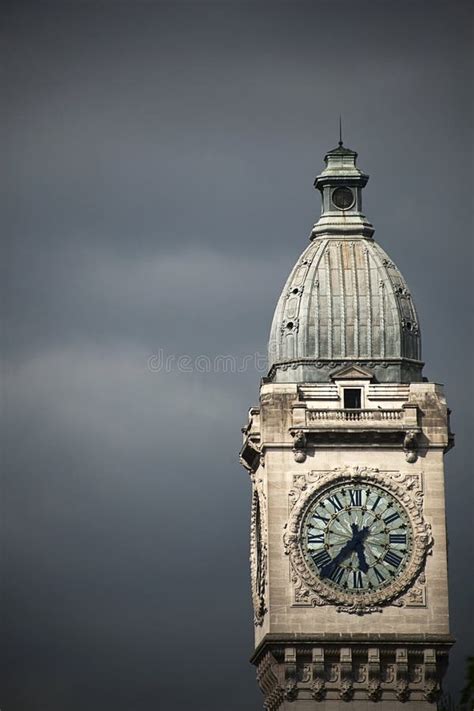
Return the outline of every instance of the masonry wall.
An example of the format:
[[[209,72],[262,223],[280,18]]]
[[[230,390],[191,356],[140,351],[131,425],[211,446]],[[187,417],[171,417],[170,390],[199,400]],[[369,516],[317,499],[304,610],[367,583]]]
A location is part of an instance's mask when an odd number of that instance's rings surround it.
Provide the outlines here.
[[[264,452],[264,465],[257,474],[263,479],[266,493],[268,529],[268,611],[264,624],[256,629],[256,645],[269,633],[362,633],[445,634],[449,633],[443,451],[447,444],[447,410],[441,388],[428,382],[410,385],[408,401],[420,406],[421,430],[417,462],[408,463],[403,448],[358,445],[354,447],[308,447],[306,460],[301,463],[295,461],[291,433],[297,389],[294,385],[266,385],[262,388],[260,417],[261,425],[261,445]],[[294,487],[294,477],[316,470],[330,471],[343,466],[360,466],[420,475],[423,487],[423,515],[432,528],[434,544],[426,560],[425,605],[415,607],[390,605],[381,612],[358,616],[336,611],[334,606],[311,607],[295,606],[294,593],[289,559],[284,550],[283,535],[290,511],[289,491]],[[390,403],[384,400],[383,407],[390,407]],[[305,403],[313,408],[319,403]]]

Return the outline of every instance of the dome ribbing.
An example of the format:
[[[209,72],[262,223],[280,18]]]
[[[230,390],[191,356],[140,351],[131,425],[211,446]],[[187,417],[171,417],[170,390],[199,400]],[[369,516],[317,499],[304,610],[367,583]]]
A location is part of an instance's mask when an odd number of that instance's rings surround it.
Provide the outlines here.
[[[347,363],[355,363],[371,369],[379,382],[408,382],[421,380],[421,341],[417,314],[405,281],[394,263],[372,238],[373,228],[361,212],[361,190],[369,179],[355,167],[356,153],[342,147],[326,155],[326,169],[316,180],[315,186],[323,193],[323,212],[311,235],[313,240],[298,260],[289,277],[278,302],[273,321],[269,345],[269,379],[282,382],[304,382],[327,381],[332,371]]]

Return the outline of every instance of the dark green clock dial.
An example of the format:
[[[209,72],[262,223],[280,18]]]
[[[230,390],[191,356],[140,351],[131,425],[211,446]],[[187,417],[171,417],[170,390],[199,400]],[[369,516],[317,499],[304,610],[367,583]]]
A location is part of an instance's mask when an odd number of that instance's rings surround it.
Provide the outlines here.
[[[335,486],[321,494],[314,500],[306,515],[303,526],[303,550],[308,564],[324,584],[347,593],[366,593],[387,587],[404,571],[411,557],[413,535],[409,518],[404,508],[396,498],[385,490],[372,484],[357,483]]]

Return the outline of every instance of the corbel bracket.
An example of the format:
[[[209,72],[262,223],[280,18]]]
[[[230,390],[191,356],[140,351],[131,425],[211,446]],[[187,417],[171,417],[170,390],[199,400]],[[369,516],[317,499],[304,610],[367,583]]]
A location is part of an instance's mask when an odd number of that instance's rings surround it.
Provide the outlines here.
[[[251,473],[253,473],[258,469],[261,458],[261,450],[252,440],[247,437],[245,440],[239,455],[240,462],[244,468]]]
[[[311,695],[317,701],[321,701],[325,698],[326,692],[324,657],[324,647],[315,647],[312,651],[312,672]]]
[[[294,701],[298,696],[297,677],[296,648],[292,647],[287,648],[285,648],[284,658],[285,668],[285,675],[284,698],[290,701]]]
[[[406,431],[403,443],[403,448],[405,452],[406,461],[410,463],[416,462],[418,457],[418,434],[416,430],[410,430],[412,429]]]
[[[307,456],[305,449],[307,444],[307,438],[305,432],[302,430],[291,431],[291,435],[293,438],[293,448],[294,458],[297,463],[302,463],[306,460]]]

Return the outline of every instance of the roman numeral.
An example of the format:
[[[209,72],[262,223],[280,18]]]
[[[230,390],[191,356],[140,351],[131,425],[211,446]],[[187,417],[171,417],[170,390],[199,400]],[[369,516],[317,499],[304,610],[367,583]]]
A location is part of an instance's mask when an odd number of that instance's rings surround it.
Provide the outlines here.
[[[406,534],[391,534],[393,533],[389,534],[389,542],[392,543],[397,544],[395,543],[404,544],[405,546],[407,538]]]
[[[344,574],[344,568],[338,565],[334,565],[331,571],[327,577],[337,584],[339,584]]]
[[[336,512],[342,509],[344,507],[343,506],[337,496],[338,495],[334,495],[329,497],[328,496],[328,501],[331,503],[334,508]]]
[[[378,496],[375,501],[371,508],[372,511],[374,511],[377,507],[381,499],[381,496]]]
[[[378,582],[382,582],[385,581],[385,577],[382,574],[375,565],[373,569],[375,574],[378,581]]]
[[[389,564],[397,568],[400,564],[403,556],[399,556],[395,551],[388,550],[384,556],[383,560],[387,562]]]
[[[361,571],[353,571],[353,588],[358,589],[363,588],[362,575]]]
[[[308,533],[308,543],[324,543],[324,533]]]
[[[322,550],[317,553],[312,555],[313,559],[315,563],[319,568],[323,568],[332,562],[332,560],[330,556],[326,550]]]
[[[326,523],[329,522],[330,519],[327,517],[325,517],[316,513],[314,513],[312,517],[312,519],[320,520]]]
[[[362,504],[362,490],[360,489],[356,489],[358,490],[353,490],[349,491],[350,498],[350,502],[352,506],[361,506]]]
[[[395,511],[383,519],[384,522],[388,525],[394,521],[398,518],[400,518],[400,516],[398,512]]]

